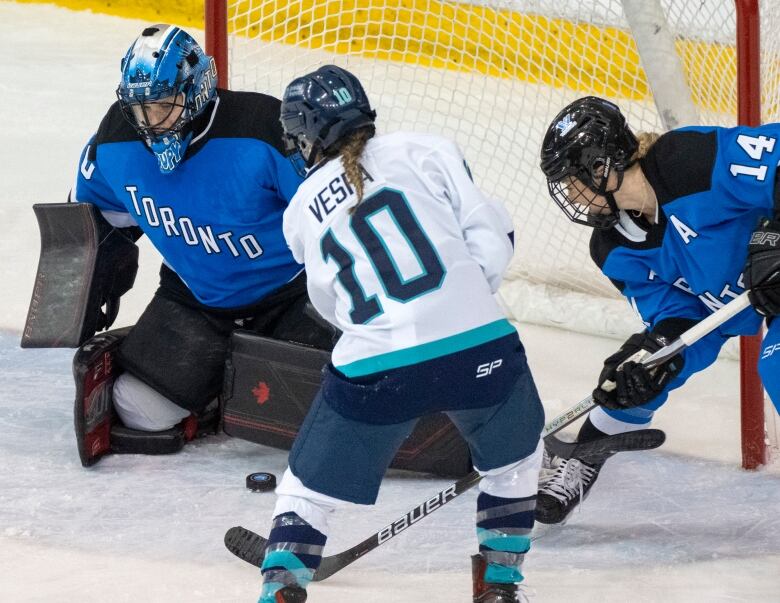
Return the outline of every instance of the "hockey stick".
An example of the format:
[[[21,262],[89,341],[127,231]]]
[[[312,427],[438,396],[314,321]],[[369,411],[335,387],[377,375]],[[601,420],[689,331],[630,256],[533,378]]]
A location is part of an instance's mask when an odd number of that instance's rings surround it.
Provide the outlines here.
[[[686,331],[671,343],[665,346],[643,360],[642,364],[651,368],[659,365],[692,345],[738,314],[750,305],[747,290],[728,303]],[[577,404],[555,417],[546,424],[542,434],[545,438],[559,431],[589,411],[596,405],[591,394]]]
[[[335,555],[324,557],[313,578],[313,582],[324,580],[386,542],[477,484],[482,479],[477,471],[473,471],[411,510],[405,515],[351,548]],[[642,364],[656,366],[694,343],[724,323],[749,306],[749,300],[745,292],[685,332],[676,340],[645,359]],[[258,567],[262,565],[267,539],[245,528],[238,526],[229,529],[225,535],[225,545],[236,556]],[[590,396],[545,424],[542,436],[546,438],[562,429],[589,411],[595,404]],[[663,439],[653,435],[654,448],[662,443]],[[637,449],[633,442],[632,447],[622,449]],[[578,453],[586,451],[582,447]]]

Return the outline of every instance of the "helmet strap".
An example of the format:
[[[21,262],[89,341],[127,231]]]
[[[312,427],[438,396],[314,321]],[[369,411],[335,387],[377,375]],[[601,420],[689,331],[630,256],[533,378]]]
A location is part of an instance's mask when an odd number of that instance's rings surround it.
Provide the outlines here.
[[[614,196],[613,192],[609,192],[604,195],[606,199],[608,206],[613,214],[617,216],[619,212],[619,209]]]

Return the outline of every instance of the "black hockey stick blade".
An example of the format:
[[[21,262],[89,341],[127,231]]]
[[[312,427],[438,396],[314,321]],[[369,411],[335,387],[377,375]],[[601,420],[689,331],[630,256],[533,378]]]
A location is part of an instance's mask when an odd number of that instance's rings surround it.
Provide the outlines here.
[[[224,543],[227,549],[236,556],[250,564],[259,568],[261,566],[265,556],[265,549],[267,545],[267,539],[247,529],[240,526],[236,526],[227,530],[224,537]]]
[[[477,471],[473,471],[408,512],[404,515],[360,543],[338,554],[324,557],[313,578],[313,582],[324,580],[386,542],[477,484],[481,478]],[[224,540],[227,549],[241,559],[257,567],[261,566],[264,558],[267,539],[241,526],[231,527],[226,533]]]
[[[660,447],[665,441],[666,437],[665,432],[659,429],[643,429],[604,437],[599,439],[581,443],[573,442],[564,442],[552,435],[545,437],[545,446],[548,452],[556,456],[566,459],[574,457],[590,464],[603,462],[611,456],[620,452],[648,450]]]

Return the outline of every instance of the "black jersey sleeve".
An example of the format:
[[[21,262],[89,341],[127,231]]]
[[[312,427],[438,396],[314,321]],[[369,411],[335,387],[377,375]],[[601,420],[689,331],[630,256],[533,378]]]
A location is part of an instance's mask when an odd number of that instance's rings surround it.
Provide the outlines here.
[[[661,205],[672,200],[711,189],[712,174],[716,159],[718,142],[716,132],[688,131],[683,129],[671,131],[661,136],[651,147],[646,155],[639,160],[642,171],[655,192],[658,201]]]

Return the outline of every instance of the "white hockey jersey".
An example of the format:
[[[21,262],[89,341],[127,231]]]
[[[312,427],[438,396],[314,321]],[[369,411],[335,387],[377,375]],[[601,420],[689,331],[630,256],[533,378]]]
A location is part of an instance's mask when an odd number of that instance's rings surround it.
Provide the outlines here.
[[[515,332],[493,297],[513,253],[511,218],[500,204],[485,197],[472,181],[467,166],[456,144],[442,137],[400,132],[371,138],[361,159],[365,188],[363,201],[359,204],[339,158],[314,169],[299,188],[283,216],[284,234],[295,259],[305,264],[311,301],[321,315],[344,332],[332,354],[332,364],[350,378],[414,364],[463,350]]]

